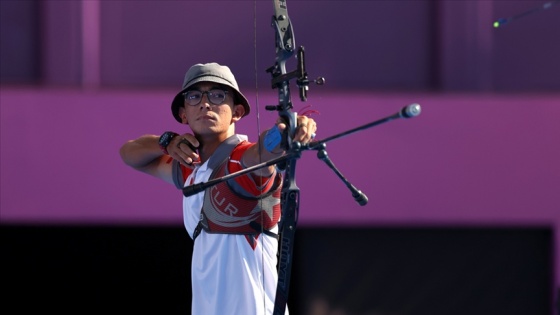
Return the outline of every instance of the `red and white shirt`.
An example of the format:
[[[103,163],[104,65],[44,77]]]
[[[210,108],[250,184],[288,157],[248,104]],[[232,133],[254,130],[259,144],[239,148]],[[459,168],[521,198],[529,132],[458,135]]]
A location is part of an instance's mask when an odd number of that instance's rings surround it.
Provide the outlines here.
[[[273,314],[274,300],[278,278],[277,269],[278,240],[271,236],[263,234],[252,236],[233,234],[209,233],[202,231],[196,238],[193,249],[191,266],[192,298],[192,315],[206,315]],[[187,197],[183,197],[183,216],[186,229],[191,238],[199,222],[206,191]],[[182,177],[186,178],[184,186],[206,182],[210,179],[213,171],[209,166],[209,160],[203,164],[196,166],[194,170],[182,168]],[[235,135],[239,143],[233,151],[227,163],[229,174],[242,169],[241,156],[250,145],[245,135]],[[250,192],[256,197],[271,190],[274,175],[259,188],[249,175],[242,175],[235,178],[236,182],[242,186],[245,191]],[[279,204],[276,213],[271,215],[276,224],[279,219]],[[274,233],[278,233],[278,224],[269,230]]]

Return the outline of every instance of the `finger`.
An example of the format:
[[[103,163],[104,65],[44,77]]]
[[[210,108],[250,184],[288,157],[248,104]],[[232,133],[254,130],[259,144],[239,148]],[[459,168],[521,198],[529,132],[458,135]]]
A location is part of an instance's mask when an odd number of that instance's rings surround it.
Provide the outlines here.
[[[302,124],[301,124],[299,125],[298,126],[296,132],[293,138],[294,141],[302,142],[302,144],[305,140],[307,136],[307,131],[308,127],[306,125]]]
[[[178,161],[182,164],[190,168],[194,168],[194,163],[199,157],[195,150],[196,149],[187,139],[183,138],[175,145],[177,149],[174,149],[172,156]]]
[[[177,146],[180,150],[179,154],[183,155],[183,153],[186,161],[186,157],[190,157],[192,162],[198,159],[199,159],[199,154],[198,156],[197,150],[192,143],[191,143],[186,139],[182,139],[177,145]]]
[[[190,151],[196,153],[197,149],[196,148],[190,141],[185,138],[181,138],[179,142],[177,144],[177,148],[181,149],[183,151],[188,153],[188,151],[185,151],[184,148],[185,146],[190,149]]]
[[[186,163],[182,163],[182,164],[191,169],[194,169],[195,167],[195,162],[188,163],[184,162]]]
[[[314,139],[316,135],[317,127],[315,121],[310,119],[307,123],[306,125],[301,125],[298,134],[298,141],[303,142],[301,143],[306,143]]]
[[[195,160],[190,156],[181,150],[174,150],[174,151],[171,155],[173,158],[183,165],[187,166],[192,167]]]
[[[284,123],[277,123],[277,128],[278,126],[279,131],[283,132],[286,128],[288,126]]]
[[[309,141],[311,138],[312,133],[313,129],[312,124],[308,122],[307,124],[300,124],[298,127],[298,131],[294,140],[304,143]]]

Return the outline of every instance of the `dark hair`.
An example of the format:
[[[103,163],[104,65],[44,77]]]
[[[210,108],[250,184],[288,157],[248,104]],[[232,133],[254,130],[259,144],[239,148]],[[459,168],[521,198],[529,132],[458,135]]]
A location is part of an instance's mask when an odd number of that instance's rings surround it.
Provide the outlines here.
[[[243,103],[237,92],[233,91],[234,96],[233,100],[235,105],[236,104],[243,104]]]

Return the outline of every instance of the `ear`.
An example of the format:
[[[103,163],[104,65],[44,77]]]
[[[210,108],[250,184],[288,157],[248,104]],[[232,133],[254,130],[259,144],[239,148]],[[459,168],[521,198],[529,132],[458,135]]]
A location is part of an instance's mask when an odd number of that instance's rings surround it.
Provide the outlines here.
[[[241,104],[237,104],[233,106],[232,117],[232,122],[236,122],[240,120],[244,115],[245,113],[245,109],[243,105]]]
[[[179,111],[179,115],[181,118],[181,123],[184,124],[188,124],[188,122],[186,112],[184,108],[180,108]]]

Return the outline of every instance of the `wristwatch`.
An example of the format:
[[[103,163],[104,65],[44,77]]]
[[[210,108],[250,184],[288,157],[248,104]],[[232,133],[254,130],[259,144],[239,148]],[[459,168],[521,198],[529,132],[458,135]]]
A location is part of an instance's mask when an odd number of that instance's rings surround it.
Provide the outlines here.
[[[178,134],[174,132],[170,131],[165,131],[160,137],[158,143],[160,148],[164,154],[168,155],[167,147],[175,136],[178,136]]]

